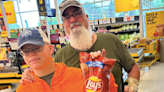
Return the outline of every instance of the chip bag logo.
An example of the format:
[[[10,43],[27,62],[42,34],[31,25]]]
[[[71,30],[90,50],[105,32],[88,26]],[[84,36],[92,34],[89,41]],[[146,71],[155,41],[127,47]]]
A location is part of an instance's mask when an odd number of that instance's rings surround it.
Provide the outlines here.
[[[86,92],[101,92],[101,91],[103,87],[103,85],[101,84],[103,84],[101,79],[98,78],[94,76],[90,76],[92,77],[88,78],[88,80],[86,80]]]

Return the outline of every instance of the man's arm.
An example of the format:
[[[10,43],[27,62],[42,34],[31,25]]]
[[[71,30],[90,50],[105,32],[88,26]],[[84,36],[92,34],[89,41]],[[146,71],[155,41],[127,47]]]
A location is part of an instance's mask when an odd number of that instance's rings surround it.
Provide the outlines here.
[[[138,65],[130,54],[127,49],[123,44],[120,39],[116,38],[116,45],[117,49],[116,50],[118,53],[119,59],[120,57],[120,63],[123,68],[128,72],[128,78],[129,76],[128,81],[128,86],[125,87],[124,92],[137,92],[138,88],[138,86],[140,75],[140,71]]]
[[[137,92],[138,91],[138,87],[140,76],[140,72],[138,64],[135,62],[135,63],[132,67],[130,71],[128,73],[128,86],[125,86],[124,92],[128,92],[126,91],[131,92]]]
[[[140,76],[140,72],[138,64],[135,62],[135,63],[132,67],[130,71],[128,73],[128,77],[131,77],[137,79],[139,82]]]

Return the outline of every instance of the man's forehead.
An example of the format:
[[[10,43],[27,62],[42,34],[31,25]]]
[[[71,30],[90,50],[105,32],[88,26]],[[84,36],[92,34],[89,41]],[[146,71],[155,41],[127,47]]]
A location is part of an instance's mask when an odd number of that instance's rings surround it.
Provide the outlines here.
[[[82,10],[78,7],[73,6],[66,8],[64,12],[63,11],[63,15],[67,15],[74,12],[78,10]]]

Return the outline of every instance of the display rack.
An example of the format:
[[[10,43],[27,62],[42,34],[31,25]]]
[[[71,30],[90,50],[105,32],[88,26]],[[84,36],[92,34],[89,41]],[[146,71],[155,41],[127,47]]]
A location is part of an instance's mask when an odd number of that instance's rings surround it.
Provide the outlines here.
[[[135,61],[139,63],[142,59],[144,55],[144,52],[142,48],[129,48],[131,49],[127,49],[132,57],[133,57]]]

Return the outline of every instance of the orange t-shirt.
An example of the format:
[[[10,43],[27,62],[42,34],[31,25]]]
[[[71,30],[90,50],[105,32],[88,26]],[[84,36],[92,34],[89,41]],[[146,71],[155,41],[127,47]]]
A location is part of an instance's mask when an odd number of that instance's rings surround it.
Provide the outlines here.
[[[32,83],[25,82],[23,85],[21,83],[18,87],[16,92],[83,92],[84,83],[82,74],[81,69],[77,68],[69,67],[65,67],[67,66],[63,63],[55,63],[55,64],[57,67],[52,79],[51,83],[51,87],[42,79],[33,74],[36,81]],[[118,88],[116,84],[115,85],[115,81],[114,78],[112,74],[110,74],[110,92],[117,92],[117,88]]]

